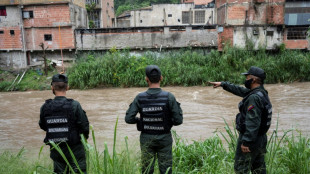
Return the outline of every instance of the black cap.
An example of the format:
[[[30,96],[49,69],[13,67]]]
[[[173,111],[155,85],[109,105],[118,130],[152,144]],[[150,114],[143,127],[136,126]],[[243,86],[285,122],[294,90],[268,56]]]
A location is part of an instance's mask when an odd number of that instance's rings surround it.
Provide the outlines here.
[[[145,70],[146,74],[147,77],[150,78],[154,78],[159,77],[161,76],[161,72],[158,66],[156,65],[148,65]]]
[[[243,75],[252,75],[258,77],[262,80],[264,80],[266,77],[266,75],[263,69],[259,68],[260,67],[251,66],[249,70],[247,71],[249,72],[241,73]]]
[[[62,74],[57,74],[52,77],[52,82],[61,82],[68,83],[68,79],[66,75]]]

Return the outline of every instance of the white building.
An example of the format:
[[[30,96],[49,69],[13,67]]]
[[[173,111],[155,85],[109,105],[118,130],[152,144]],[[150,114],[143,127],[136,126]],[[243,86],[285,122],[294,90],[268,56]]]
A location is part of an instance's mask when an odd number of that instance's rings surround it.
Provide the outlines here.
[[[214,25],[216,22],[215,8],[211,8],[207,5],[196,5],[192,3],[187,4],[158,4],[136,10],[125,12],[121,15],[117,17],[117,27],[138,27],[159,26],[169,26],[192,25]]]

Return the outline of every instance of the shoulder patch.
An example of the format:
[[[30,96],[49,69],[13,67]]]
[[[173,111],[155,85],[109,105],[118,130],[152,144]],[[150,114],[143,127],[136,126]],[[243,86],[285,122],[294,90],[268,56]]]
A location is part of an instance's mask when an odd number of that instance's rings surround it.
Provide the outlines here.
[[[250,105],[247,110],[248,111],[252,110],[254,107],[254,105]]]

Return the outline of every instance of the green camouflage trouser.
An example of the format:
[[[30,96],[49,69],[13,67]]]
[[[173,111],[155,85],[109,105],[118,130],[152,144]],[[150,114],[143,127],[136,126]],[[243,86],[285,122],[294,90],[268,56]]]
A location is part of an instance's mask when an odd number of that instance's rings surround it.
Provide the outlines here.
[[[242,144],[240,140],[242,135],[239,135],[239,137],[237,143],[234,168],[236,173],[239,174],[249,174],[251,170],[252,174],[266,174],[266,167],[264,157],[265,157],[267,141],[267,137],[266,135],[260,136],[256,139],[258,139],[252,147],[250,147],[250,153],[243,153],[241,150],[241,144]]]
[[[152,174],[154,171],[154,166],[156,158],[158,159],[158,163],[160,172],[161,174],[165,174],[168,169],[168,174],[172,174],[172,144],[173,140],[171,134],[159,135],[140,134],[140,139],[141,154],[142,168],[142,173],[145,174]]]
[[[70,173],[69,166],[68,168],[67,164],[59,153],[54,149],[52,149],[50,155],[51,159],[53,160],[54,168],[54,172],[58,174],[69,173]],[[79,144],[71,146],[70,147],[76,159],[79,166],[79,167],[83,173],[86,173],[86,160],[85,151],[83,146],[80,142]],[[75,164],[66,145],[65,144],[60,147],[68,160],[70,165],[76,173],[80,173],[77,166]]]

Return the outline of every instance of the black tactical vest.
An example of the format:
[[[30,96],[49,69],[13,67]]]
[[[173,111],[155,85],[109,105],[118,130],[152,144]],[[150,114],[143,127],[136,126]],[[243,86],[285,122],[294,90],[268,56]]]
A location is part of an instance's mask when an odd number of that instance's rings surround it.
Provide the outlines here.
[[[263,102],[264,108],[262,112],[262,114],[260,126],[259,130],[258,135],[262,135],[266,133],[269,129],[271,124],[272,114],[272,105],[268,96],[269,95],[264,95],[261,91],[257,90],[254,90],[245,97],[244,98],[239,104],[239,109],[240,113],[237,114],[236,119],[236,128],[240,133],[244,133],[246,129],[245,120],[245,114],[243,109],[244,105],[244,103],[250,95],[255,94],[256,94],[260,97]]]
[[[169,111],[168,104],[168,92],[164,91],[159,92],[161,93],[155,94],[149,94],[145,92],[139,94],[138,97],[138,101],[141,107],[139,111],[140,115],[140,124],[141,130],[143,133],[154,134],[161,134],[170,133],[170,132],[172,125],[171,115]]]
[[[72,145],[77,143],[81,140],[80,139],[75,122],[75,118],[76,119],[73,115],[73,109],[72,104],[73,100],[71,99],[66,99],[65,101],[61,101],[49,99],[45,103],[43,108],[43,112],[44,120],[47,130],[46,132],[46,136],[44,140],[45,143],[52,141],[56,143],[65,142]]]

